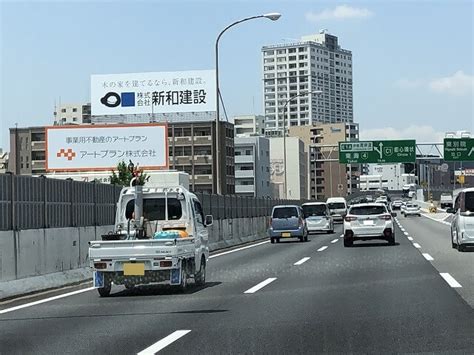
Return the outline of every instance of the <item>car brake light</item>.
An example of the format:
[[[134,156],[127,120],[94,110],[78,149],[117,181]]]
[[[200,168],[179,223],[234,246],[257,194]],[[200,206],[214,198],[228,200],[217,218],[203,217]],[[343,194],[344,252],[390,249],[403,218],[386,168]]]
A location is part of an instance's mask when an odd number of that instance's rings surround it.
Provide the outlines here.
[[[301,218],[299,218],[299,226],[302,226],[303,224],[303,219]]]
[[[357,217],[353,216],[346,216],[345,219],[345,221],[349,222],[357,220]]]
[[[273,226],[272,225],[272,219],[270,216],[269,223],[269,227]]]
[[[391,215],[381,215],[379,218],[383,220],[391,220],[392,216],[391,218]]]

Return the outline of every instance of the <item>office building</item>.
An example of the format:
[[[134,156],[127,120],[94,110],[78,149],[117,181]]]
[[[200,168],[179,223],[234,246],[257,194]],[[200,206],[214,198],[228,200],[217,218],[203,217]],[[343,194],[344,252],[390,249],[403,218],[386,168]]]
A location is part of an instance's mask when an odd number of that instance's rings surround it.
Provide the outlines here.
[[[54,125],[74,125],[91,124],[91,103],[86,104],[61,104],[55,109],[54,116]]]
[[[15,174],[24,175],[40,175],[46,173],[46,146],[45,129],[42,125],[41,127],[10,128],[10,152],[8,170],[9,171]]]
[[[286,137],[286,144],[283,137],[270,138],[270,162],[271,182],[273,189],[273,197],[277,198],[298,199],[306,199],[307,195],[307,165],[308,159],[304,151],[304,143],[297,137]],[[286,174],[286,190],[285,187],[285,172]],[[286,168],[285,165],[285,154],[286,156]]]
[[[319,31],[321,33],[302,37],[299,42],[270,45],[262,47],[264,94],[265,130],[267,135],[271,136],[280,135],[283,130],[283,119],[285,115],[285,126],[312,125],[319,122],[324,123],[353,122],[353,92],[352,69],[352,52],[341,48],[338,42],[338,37],[330,34],[325,31]],[[321,90],[323,94],[301,95],[305,92]],[[288,101],[292,96],[302,95],[293,100]],[[284,106],[289,102],[285,110]]]
[[[8,168],[8,165],[9,155],[7,152],[3,152],[3,151],[0,147],[0,174],[2,174],[6,172]]]
[[[253,136],[251,137],[238,137],[234,139],[235,153],[235,194],[242,196],[265,197],[272,197],[272,188],[270,182],[270,146],[269,139],[263,137]]]
[[[358,182],[360,174],[360,164],[340,164],[339,161],[338,143],[344,141],[357,141],[359,138],[359,128],[357,123],[337,123],[335,124],[321,124],[311,128],[312,135],[310,149],[310,193],[311,199],[325,200],[329,197],[345,196],[352,193],[353,190],[358,188]]]
[[[210,122],[181,122],[168,124],[169,168],[184,171],[190,174],[190,186],[193,191],[210,193],[216,190],[215,173],[217,168],[215,163],[213,149],[215,137],[215,121]],[[15,174],[30,175],[46,174],[46,146],[45,127],[29,127],[25,128],[10,128],[10,149],[11,147],[9,170]],[[221,194],[231,194],[235,193],[234,168],[234,131],[232,123],[220,122],[219,152],[220,158]]]
[[[236,137],[255,136],[264,135],[265,131],[264,120],[264,116],[260,115],[246,115],[242,116],[234,116],[234,128]]]

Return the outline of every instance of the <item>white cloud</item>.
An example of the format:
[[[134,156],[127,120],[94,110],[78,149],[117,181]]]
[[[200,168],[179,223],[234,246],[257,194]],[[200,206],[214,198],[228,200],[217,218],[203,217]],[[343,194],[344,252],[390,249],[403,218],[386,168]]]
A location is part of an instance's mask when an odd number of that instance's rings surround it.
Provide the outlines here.
[[[470,92],[472,94],[474,87],[474,76],[467,74],[460,70],[451,76],[434,79],[429,82],[429,87],[432,91],[440,93],[446,93],[456,95],[461,95],[466,94]]]
[[[400,79],[395,82],[395,86],[404,89],[412,89],[420,87],[423,85],[424,85],[424,81],[420,79],[411,80],[402,78],[403,79]]]
[[[373,12],[365,8],[359,8],[353,7],[346,5],[341,5],[336,7],[333,9],[326,9],[322,11],[317,13],[310,11],[305,14],[306,19],[311,22],[317,22],[323,20],[333,20],[356,19],[361,19],[368,18],[374,15]]]
[[[442,142],[445,135],[445,132],[436,131],[433,127],[426,125],[419,126],[415,125],[410,126],[402,129],[396,129],[392,127],[381,128],[361,129],[360,134],[360,140],[382,140],[386,139],[390,140],[399,139],[414,139],[418,142]]]

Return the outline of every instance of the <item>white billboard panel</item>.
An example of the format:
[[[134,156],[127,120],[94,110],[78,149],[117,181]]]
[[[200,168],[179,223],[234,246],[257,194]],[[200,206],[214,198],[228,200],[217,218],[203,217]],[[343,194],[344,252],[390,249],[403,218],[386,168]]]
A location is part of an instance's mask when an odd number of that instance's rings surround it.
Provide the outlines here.
[[[55,126],[46,128],[46,171],[93,171],[114,169],[120,161],[130,162],[129,160],[145,169],[166,169],[168,165],[168,147],[167,124],[135,124],[133,125],[123,125]]]
[[[91,115],[148,114],[155,113],[159,114],[192,112],[215,111],[216,107],[215,92],[216,94],[215,75],[215,70],[202,70],[198,71],[166,72],[133,73],[121,74],[91,75]]]

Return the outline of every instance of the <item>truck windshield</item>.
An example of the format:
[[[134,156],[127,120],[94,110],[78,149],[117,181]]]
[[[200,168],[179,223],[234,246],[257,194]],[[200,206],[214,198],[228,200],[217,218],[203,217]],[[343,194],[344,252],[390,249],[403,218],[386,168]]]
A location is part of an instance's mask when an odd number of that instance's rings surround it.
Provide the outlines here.
[[[305,218],[307,218],[313,216],[325,216],[326,214],[326,206],[324,205],[304,205],[302,207],[304,214]]]
[[[166,220],[165,198],[143,198],[143,215],[145,219],[150,220]],[[182,207],[181,202],[176,198],[168,198],[168,220],[179,220],[182,216]],[[127,203],[126,208],[126,218],[129,219],[133,218],[134,206],[134,198]]]

